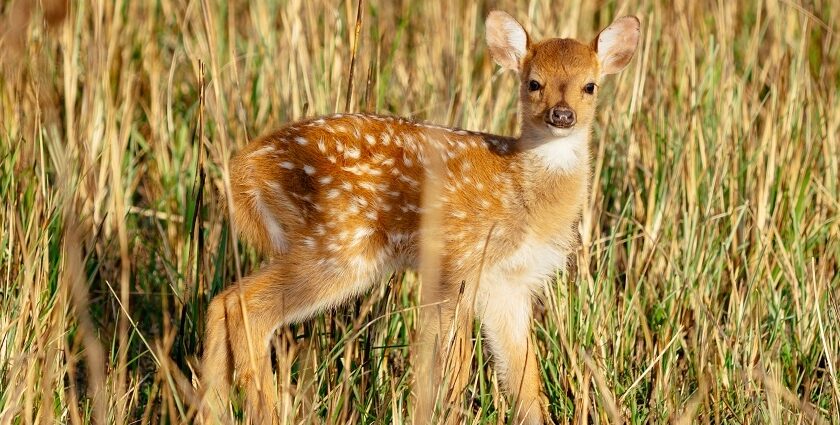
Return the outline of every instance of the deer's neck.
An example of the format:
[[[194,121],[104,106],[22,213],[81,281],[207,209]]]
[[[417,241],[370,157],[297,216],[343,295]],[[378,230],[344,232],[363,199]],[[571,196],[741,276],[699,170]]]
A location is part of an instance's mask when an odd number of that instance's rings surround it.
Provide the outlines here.
[[[566,235],[579,218],[589,190],[590,169],[589,134],[587,130],[580,133],[558,138],[529,146],[529,139],[523,139],[521,155],[523,176],[522,181],[525,207],[528,215],[528,225],[536,234],[555,235]]]

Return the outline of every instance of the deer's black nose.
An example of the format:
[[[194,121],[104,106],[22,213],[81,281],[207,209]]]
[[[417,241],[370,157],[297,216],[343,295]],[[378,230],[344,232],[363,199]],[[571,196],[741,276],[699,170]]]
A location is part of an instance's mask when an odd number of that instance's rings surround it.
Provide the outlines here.
[[[551,125],[562,128],[571,128],[576,122],[576,117],[573,110],[564,106],[556,106],[551,109],[547,115],[546,120]]]

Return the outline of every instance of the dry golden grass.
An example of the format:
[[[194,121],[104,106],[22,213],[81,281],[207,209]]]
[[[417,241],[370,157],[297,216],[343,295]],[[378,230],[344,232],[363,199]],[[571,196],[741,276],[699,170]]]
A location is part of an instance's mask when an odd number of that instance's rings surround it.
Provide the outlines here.
[[[65,423],[190,423],[196,410],[193,372],[209,297],[261,261],[230,234],[226,193],[230,153],[264,131],[304,116],[351,109],[390,113],[506,135],[515,132],[515,78],[492,65],[483,42],[483,19],[492,7],[520,16],[534,36],[591,37],[616,16],[635,13],[642,20],[642,45],[630,67],[605,85],[593,140],[594,190],[584,218],[577,276],[560,276],[544,303],[536,338],[552,412],[558,422],[840,423],[840,97],[840,4],[830,0],[701,1],[553,2],[489,2],[364,1],[356,40],[356,1],[71,1],[65,18],[62,0],[8,0],[0,4],[0,374],[0,424]],[[411,274],[396,276],[363,301],[280,333],[276,339],[277,382],[289,423],[410,423],[412,377],[407,346],[415,325],[417,289]],[[478,363],[466,406],[478,423],[504,422],[506,406],[477,338]],[[348,90],[353,46],[357,45],[352,90]]]

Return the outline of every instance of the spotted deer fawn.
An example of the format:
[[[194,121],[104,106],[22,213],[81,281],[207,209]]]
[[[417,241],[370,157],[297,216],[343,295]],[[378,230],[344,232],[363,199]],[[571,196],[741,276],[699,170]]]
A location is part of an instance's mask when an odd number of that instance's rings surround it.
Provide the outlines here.
[[[521,136],[514,138],[418,123],[407,119],[366,114],[342,114],[297,122],[253,141],[231,160],[230,180],[235,226],[245,239],[272,259],[262,268],[214,297],[208,309],[202,376],[210,416],[224,421],[232,381],[243,387],[248,414],[255,422],[276,422],[270,355],[270,339],[278,326],[303,321],[365,292],[380,278],[394,270],[418,266],[421,241],[421,218],[433,208],[439,218],[434,235],[440,248],[437,272],[437,319],[420,335],[421,342],[439,341],[472,326],[473,314],[479,319],[499,377],[513,402],[516,423],[541,424],[549,420],[530,332],[533,300],[555,270],[562,267],[578,242],[577,224],[590,186],[589,142],[600,78],[621,71],[632,58],[639,40],[639,21],[634,17],[620,17],[587,44],[571,39],[531,40],[522,26],[508,14],[494,10],[486,19],[486,38],[492,58],[503,67],[518,72]],[[428,390],[417,390],[415,422],[431,422],[435,403]],[[448,378],[448,389],[456,398],[467,385],[469,365],[459,364],[454,375],[436,372]],[[424,199],[423,192],[434,184],[435,199]],[[469,346],[454,355],[462,362]]]

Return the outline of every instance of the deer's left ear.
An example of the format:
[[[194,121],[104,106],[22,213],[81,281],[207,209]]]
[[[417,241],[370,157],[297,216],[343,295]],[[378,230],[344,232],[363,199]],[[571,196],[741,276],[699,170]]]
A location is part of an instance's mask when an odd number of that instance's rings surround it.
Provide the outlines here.
[[[609,26],[600,32],[596,39],[591,43],[596,52],[601,66],[601,75],[615,74],[625,68],[633,56],[637,47],[640,35],[640,22],[635,16],[626,16],[616,20]]]

